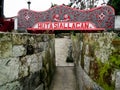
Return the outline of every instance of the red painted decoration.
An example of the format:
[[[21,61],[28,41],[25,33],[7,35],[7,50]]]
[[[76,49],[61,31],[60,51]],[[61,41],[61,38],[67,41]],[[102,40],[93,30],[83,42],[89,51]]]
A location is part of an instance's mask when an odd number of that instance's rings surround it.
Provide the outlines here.
[[[37,31],[58,30],[75,30],[79,31],[83,30],[90,31],[97,31],[102,30],[113,29],[114,27],[115,17],[115,13],[113,8],[109,6],[103,6],[91,9],[92,10],[81,10],[72,8],[67,6],[62,5],[60,6],[56,6],[46,11],[42,12],[37,12],[26,9],[19,11],[18,16],[18,29],[27,29],[29,31]]]
[[[3,32],[8,32],[9,30],[9,32],[13,30],[14,28],[14,20],[11,18],[6,18],[8,19],[2,18],[0,18],[0,31]]]

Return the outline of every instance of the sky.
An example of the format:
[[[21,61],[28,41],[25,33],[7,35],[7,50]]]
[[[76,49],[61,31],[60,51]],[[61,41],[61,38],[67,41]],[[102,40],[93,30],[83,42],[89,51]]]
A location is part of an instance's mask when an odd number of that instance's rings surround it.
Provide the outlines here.
[[[10,17],[17,16],[18,11],[24,8],[28,8],[28,7],[27,1],[29,0],[4,0],[4,13],[5,17]],[[39,11],[43,11],[47,10],[51,7],[51,3],[60,5],[64,3],[65,4],[67,5],[70,1],[71,0],[30,0],[31,2],[31,10]]]
[[[30,1],[28,0],[4,0],[4,13],[5,17],[13,17],[18,15],[16,14],[20,11],[18,10],[25,9],[26,8],[27,10],[28,6],[27,1]],[[39,11],[43,11],[47,10],[51,7],[51,3],[59,5],[64,4],[68,5],[69,2],[70,4],[70,0],[29,0],[31,1],[31,10]],[[100,1],[99,4],[101,4],[103,0],[98,0]],[[107,1],[109,0],[104,0]]]

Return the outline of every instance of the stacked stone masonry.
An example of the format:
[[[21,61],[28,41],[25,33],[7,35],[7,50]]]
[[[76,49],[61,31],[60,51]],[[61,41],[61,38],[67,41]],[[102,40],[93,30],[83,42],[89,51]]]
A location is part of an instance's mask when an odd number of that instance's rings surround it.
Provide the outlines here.
[[[10,33],[0,33],[0,90],[42,90],[47,89],[50,83],[55,70],[55,36],[51,34],[41,34],[33,35],[35,34]]]
[[[110,56],[112,56],[113,57],[115,51],[115,56],[116,54],[118,58],[119,57],[120,45],[120,39],[116,38],[117,36],[115,33],[111,32],[105,32],[103,33],[81,33],[74,35],[71,36],[72,40],[72,45],[73,49],[72,56],[74,59],[75,66],[76,70],[77,81],[79,90],[120,90],[120,69],[115,67],[117,66],[116,65],[111,68],[108,68],[109,67],[114,64],[112,63],[111,65],[110,59],[111,61]],[[107,86],[100,86],[103,85],[105,85],[106,84],[102,81],[102,85],[99,84],[94,80],[98,80],[98,82],[100,82],[100,80],[107,80],[105,82],[109,85]],[[107,68],[109,69],[104,70],[103,68],[101,69],[99,65],[104,65],[102,66]],[[106,72],[110,74],[105,74],[105,75],[100,72],[102,69],[104,74]],[[112,86],[113,84],[114,88],[108,89],[108,88]],[[117,60],[115,61],[119,62],[119,60]],[[101,64],[99,64],[99,62],[103,63]],[[114,58],[112,59],[114,60],[116,59]],[[106,75],[107,77],[104,76]],[[106,67],[105,65],[106,63]],[[102,79],[100,78],[102,77]],[[103,75],[103,78],[102,76]]]

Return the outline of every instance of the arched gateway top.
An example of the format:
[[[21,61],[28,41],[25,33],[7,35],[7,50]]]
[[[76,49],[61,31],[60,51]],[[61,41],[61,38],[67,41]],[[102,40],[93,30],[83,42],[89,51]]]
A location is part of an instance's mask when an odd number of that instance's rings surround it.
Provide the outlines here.
[[[17,17],[18,17],[18,29],[38,30],[102,30],[115,28],[114,27],[115,13],[113,8],[109,6],[103,6],[91,9],[92,10],[84,10],[74,9],[70,7],[62,5],[58,6],[56,6],[46,11],[42,12],[36,12],[31,10],[25,9],[20,10]]]

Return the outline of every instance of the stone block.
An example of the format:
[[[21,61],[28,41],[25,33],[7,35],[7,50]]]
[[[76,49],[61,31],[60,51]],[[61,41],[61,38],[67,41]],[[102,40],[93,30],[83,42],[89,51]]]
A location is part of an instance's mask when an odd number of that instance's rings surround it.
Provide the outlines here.
[[[119,71],[117,72],[116,73],[116,79],[115,86],[115,90],[120,90],[120,71]]]
[[[115,16],[115,29],[116,29],[120,28],[120,22],[119,24],[120,18],[120,16]]]
[[[48,42],[44,42],[44,47],[43,45],[44,50],[47,50],[49,47],[49,43]]]
[[[0,42],[1,46],[0,44],[1,47],[0,48],[1,58],[5,58],[13,56],[12,55],[12,42],[8,41],[2,41]]]
[[[36,43],[36,36],[33,34],[28,34],[28,35],[27,39],[28,38],[27,40],[29,41],[29,44],[34,45],[32,44]]]
[[[42,58],[42,54],[40,53],[36,54],[38,55],[38,68],[39,70],[42,69],[43,64],[42,60],[43,62]]]
[[[55,34],[49,34],[49,38],[50,40],[55,39]]]
[[[30,68],[30,72],[34,72],[39,71],[42,67],[41,63],[42,63],[42,59],[40,57],[39,59],[37,55],[31,55],[31,57],[27,59],[30,60],[31,58]],[[40,58],[41,60],[39,60]]]
[[[26,44],[26,42],[28,38],[27,36],[28,34],[19,33],[18,35],[17,33],[15,34],[16,33],[12,34],[12,39],[13,45],[19,45]]]
[[[43,50],[42,55],[43,66],[44,68],[47,63],[46,56],[46,51],[44,51]]]
[[[44,88],[44,85],[42,84],[38,86],[35,90],[44,90],[43,86]]]
[[[22,45],[14,45],[12,49],[12,51],[13,55],[11,56],[17,57],[21,56],[26,55],[26,48]]]
[[[12,43],[11,34],[5,33],[0,33],[0,57],[3,58],[10,57],[12,52]]]
[[[38,42],[42,42],[42,36],[38,34],[35,36],[36,41]]]
[[[3,85],[5,83],[10,82],[14,80],[18,79],[19,67],[20,62],[19,64],[19,58],[8,58],[6,59],[0,59],[0,85]]]
[[[20,90],[34,90],[41,84],[40,71],[37,72],[31,73],[30,72],[29,76],[25,77],[20,79],[20,85],[24,88]]]
[[[0,33],[0,41],[11,41],[11,34],[9,33]]]
[[[85,55],[88,55],[89,53],[89,45],[86,45],[85,48]],[[78,50],[79,50],[79,49],[78,48]]]
[[[37,45],[34,45],[35,49],[35,52],[38,53],[44,51],[44,43],[42,42],[38,42]]]
[[[15,82],[8,83],[2,86],[0,86],[0,90],[22,90],[22,87],[21,87],[19,82],[17,81]]]
[[[19,70],[19,78],[22,78],[27,76],[31,73],[29,71],[30,67],[26,64],[22,64],[24,65],[20,65]]]
[[[20,61],[21,61],[20,71],[20,75],[22,75],[22,77],[26,76],[30,73],[33,73],[40,70],[42,67],[42,56],[38,56],[38,54],[34,54],[32,55],[28,55],[24,57],[22,57]],[[40,54],[39,53],[39,55],[40,55]]]
[[[49,38],[48,34],[43,34],[42,36],[42,40],[45,42],[46,42],[50,39]]]
[[[50,54],[50,56],[52,60],[53,62],[55,58],[55,49],[49,48]]]
[[[47,63],[45,68],[46,68],[47,73],[49,73],[49,63]]]
[[[46,68],[43,67],[40,71],[40,75],[42,83],[43,82],[45,82],[48,75],[47,74]]]
[[[89,74],[90,66],[90,57],[84,56],[84,70],[85,70],[87,74]]]

